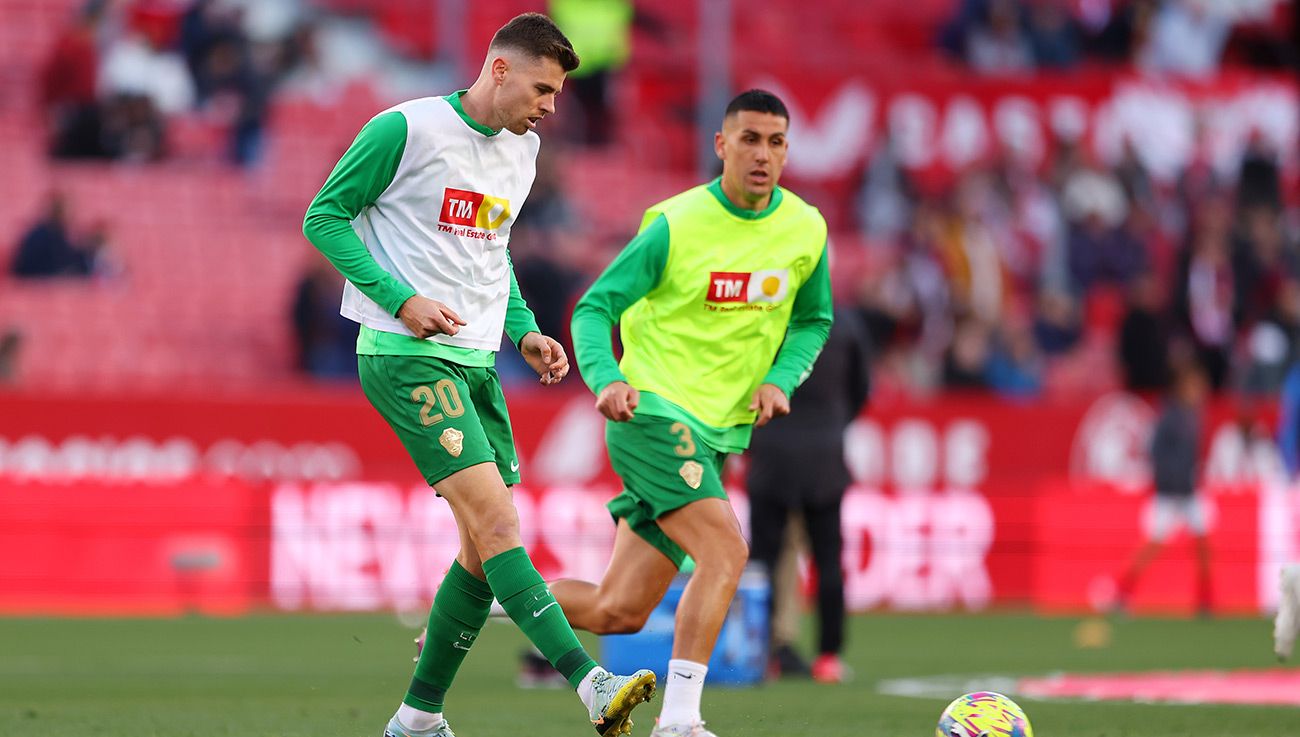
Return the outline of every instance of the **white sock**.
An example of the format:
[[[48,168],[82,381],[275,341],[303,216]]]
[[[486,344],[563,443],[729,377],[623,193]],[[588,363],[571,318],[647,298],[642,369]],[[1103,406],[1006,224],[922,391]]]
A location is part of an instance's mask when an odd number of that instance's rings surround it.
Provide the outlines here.
[[[608,676],[608,671],[598,666],[593,669],[585,676],[576,689],[579,697],[582,702],[590,712],[594,697],[594,690],[593,683],[596,678],[603,674]]]
[[[701,721],[700,704],[704,682],[708,669],[706,665],[682,659],[671,659],[668,664],[668,673],[659,723],[665,726],[694,724]]]
[[[399,706],[396,717],[399,723],[408,730],[414,732],[422,732],[431,731],[440,727],[444,721],[442,712],[434,713],[420,710],[403,703]]]

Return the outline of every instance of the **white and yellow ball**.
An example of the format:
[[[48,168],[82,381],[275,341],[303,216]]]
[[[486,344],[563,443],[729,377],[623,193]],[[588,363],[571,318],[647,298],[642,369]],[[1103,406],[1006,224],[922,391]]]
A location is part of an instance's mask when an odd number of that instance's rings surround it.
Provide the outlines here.
[[[1032,728],[1023,710],[1007,696],[993,692],[974,692],[962,696],[952,702],[942,714],[936,732],[936,737],[1033,737]]]

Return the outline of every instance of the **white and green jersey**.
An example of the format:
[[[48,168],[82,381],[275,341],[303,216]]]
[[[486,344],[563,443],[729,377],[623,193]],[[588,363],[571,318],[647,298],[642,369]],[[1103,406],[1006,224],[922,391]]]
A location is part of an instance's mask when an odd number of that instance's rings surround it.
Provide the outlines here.
[[[376,116],[363,128],[311,204],[304,219],[304,234],[347,278],[340,313],[362,325],[358,353],[434,355],[468,365],[492,365],[504,329],[514,343],[538,327],[519,293],[507,251],[511,226],[531,188],[540,141],[533,131],[520,135],[486,128],[465,114],[458,93],[444,97],[423,98],[402,103]],[[454,336],[440,335],[417,340],[395,315],[405,301],[415,294],[445,303],[468,323]]]

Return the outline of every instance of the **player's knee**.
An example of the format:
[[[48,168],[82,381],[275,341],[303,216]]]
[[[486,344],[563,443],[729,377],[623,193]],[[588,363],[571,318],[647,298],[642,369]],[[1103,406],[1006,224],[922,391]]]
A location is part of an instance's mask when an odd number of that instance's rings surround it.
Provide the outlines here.
[[[639,632],[645,625],[649,618],[650,610],[621,602],[615,602],[601,605],[599,627],[600,631],[595,634],[633,634]]]
[[[701,552],[696,558],[697,570],[711,572],[721,577],[738,581],[749,559],[749,547],[743,538],[738,534],[721,536],[711,541],[707,550]]]

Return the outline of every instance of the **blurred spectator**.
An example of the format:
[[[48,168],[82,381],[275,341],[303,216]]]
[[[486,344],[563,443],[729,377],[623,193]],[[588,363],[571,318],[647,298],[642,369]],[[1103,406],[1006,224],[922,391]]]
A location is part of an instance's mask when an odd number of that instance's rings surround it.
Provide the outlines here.
[[[747,481],[751,503],[752,557],[774,577],[787,535],[787,519],[797,512],[803,521],[817,571],[818,655],[810,671],[815,679],[835,684],[844,680],[847,672],[839,657],[843,648],[845,607],[843,583],[841,503],[851,480],[844,458],[844,432],[862,409],[870,390],[871,345],[865,328],[855,311],[837,309],[830,335],[810,377],[791,396],[791,415],[754,430]],[[801,660],[793,654],[793,643],[772,638],[771,661],[779,672],[783,659],[787,669]],[[776,597],[798,595],[788,587],[774,592],[774,607]]]
[[[1081,35],[1077,23],[1070,14],[1067,0],[1031,0],[1029,11],[1029,38],[1037,67],[1051,69],[1067,69],[1077,65],[1081,52]]]
[[[1067,352],[1077,344],[1082,335],[1083,327],[1077,303],[1066,290],[1044,287],[1039,293],[1033,333],[1038,349],[1049,356]]]
[[[965,57],[970,66],[979,71],[990,74],[1007,74],[1033,70],[1035,60],[1030,38],[1025,34],[1019,4],[1014,0],[987,0],[986,8],[982,18],[967,28],[964,43]]]
[[[1198,459],[1201,440],[1202,415],[1206,392],[1204,375],[1194,366],[1186,366],[1179,371],[1172,391],[1165,402],[1151,437],[1150,454],[1155,492],[1155,500],[1147,521],[1145,542],[1119,581],[1115,608],[1124,610],[1143,573],[1160,552],[1169,535],[1179,526],[1185,526],[1195,539],[1198,559],[1198,583],[1196,603],[1200,613],[1206,617],[1211,610],[1210,553],[1205,505],[1198,492]]]
[[[60,35],[41,72],[40,83],[40,96],[51,138],[51,153],[57,157],[80,158],[101,156],[99,113],[96,101],[99,58],[97,36],[105,5],[104,0],[92,0],[84,5],[74,23]]]
[[[1217,71],[1222,53],[1231,29],[1231,23],[1220,4],[1210,0],[1165,0],[1156,13],[1152,23],[1150,35],[1145,46],[1139,51],[1138,64],[1145,69],[1181,75],[1204,77]]]
[[[110,98],[118,95],[143,96],[163,115],[174,115],[188,111],[193,107],[196,97],[195,85],[183,58],[170,49],[172,33],[167,26],[159,24],[136,24],[138,28],[109,46],[100,71],[100,91],[102,96]]]
[[[1128,215],[1124,194],[1118,179],[1109,172],[1099,169],[1088,169],[1073,174],[1064,185],[1063,200],[1069,223],[1067,254],[1070,275],[1075,289],[1082,293],[1102,283],[1122,285],[1149,265],[1144,244],[1134,240],[1128,231],[1121,226]]]
[[[960,315],[970,315],[987,324],[994,324],[1000,318],[1009,289],[1005,257],[1015,251],[1018,241],[1010,230],[1007,210],[990,177],[973,169],[962,179],[955,194],[957,213],[943,251],[954,306]]]
[[[1300,281],[1293,277],[1288,277],[1281,284],[1274,307],[1269,313],[1250,327],[1245,342],[1245,354],[1239,391],[1254,396],[1276,394],[1282,387],[1292,367],[1300,365]]]
[[[1240,323],[1250,324],[1275,314],[1283,283],[1300,275],[1300,255],[1293,244],[1288,242],[1280,212],[1269,205],[1254,205],[1240,211],[1238,231],[1233,244],[1233,271],[1236,282],[1235,288],[1240,300]]]
[[[581,65],[568,75],[568,87],[582,109],[581,139],[592,145],[606,145],[615,127],[610,118],[610,89],[613,76],[626,62],[631,52],[631,28],[635,12],[631,0],[550,0],[548,4],[550,16],[569,38],[581,60]]]
[[[78,243],[72,236],[69,223],[67,199],[60,193],[51,195],[42,216],[22,237],[11,262],[10,271],[15,276],[23,278],[44,278],[69,276],[84,277],[96,273],[99,252],[103,245],[102,239],[93,239],[88,243]]]
[[[952,342],[945,357],[943,376],[944,386],[955,389],[981,389],[987,386],[986,379],[990,348],[990,335],[987,327],[975,320],[970,319],[957,323]]]
[[[211,0],[199,0],[187,11],[181,22],[181,48],[196,85],[197,102],[210,116],[224,124],[230,131],[229,159],[235,164],[248,164],[255,160],[259,151],[272,88],[282,60],[275,45],[262,45],[258,54],[243,29],[241,9]]]
[[[348,379],[357,377],[356,347],[358,331],[358,325],[338,313],[344,281],[343,277],[328,264],[321,262],[310,267],[297,284],[291,314],[293,333],[297,343],[297,365],[300,370],[313,377],[327,379]]]
[[[1256,132],[1250,139],[1242,156],[1237,183],[1237,207],[1242,208],[1249,208],[1259,205],[1280,208],[1283,203],[1280,168],[1275,153],[1270,150],[1260,134]]]
[[[165,124],[162,114],[158,111],[150,97],[140,94],[121,93],[109,97],[102,103],[100,113],[100,126],[101,150],[104,156],[118,160],[137,162],[151,162],[163,159],[166,153],[166,141]]]
[[[15,383],[17,382],[22,343],[22,333],[15,327],[11,327],[0,334],[0,385]]]
[[[1134,392],[1148,392],[1162,390],[1167,386],[1169,377],[1169,329],[1164,314],[1159,284],[1154,275],[1147,273],[1134,278],[1129,286],[1127,309],[1120,327],[1118,350],[1125,388]]]
[[[989,343],[988,355],[984,365],[984,384],[991,390],[1003,396],[1023,399],[1035,397],[1042,391],[1042,361],[1035,344],[1032,332],[1028,327],[1005,321]]]
[[[1239,307],[1230,253],[1229,232],[1230,209],[1223,197],[1208,199],[1197,212],[1188,248],[1175,285],[1174,307],[1180,323],[1191,339],[1200,363],[1208,374],[1211,385],[1218,392],[1226,384]]]
[[[1092,39],[1091,45],[1092,51],[1102,58],[1114,62],[1132,62],[1138,51],[1146,45],[1151,33],[1154,18],[1158,8],[1158,0],[1133,0],[1109,11],[1109,17],[1100,30]],[[1111,3],[1104,3],[1110,9]]]

